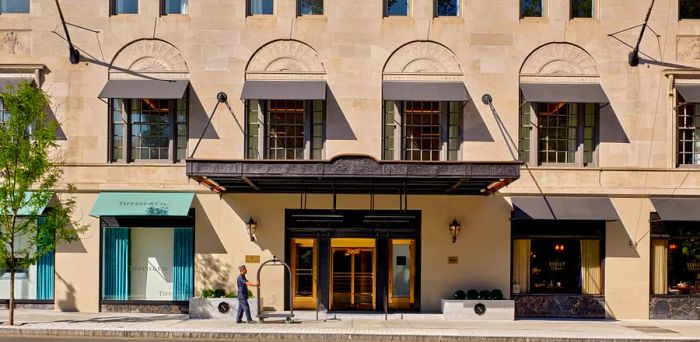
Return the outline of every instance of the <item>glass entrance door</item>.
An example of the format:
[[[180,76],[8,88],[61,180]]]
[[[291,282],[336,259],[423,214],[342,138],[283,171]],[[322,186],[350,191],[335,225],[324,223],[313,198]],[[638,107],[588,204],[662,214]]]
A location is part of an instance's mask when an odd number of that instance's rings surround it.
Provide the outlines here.
[[[331,301],[330,306],[332,310],[375,310],[375,268],[376,262],[375,239],[332,239],[331,244]]]
[[[316,297],[317,293],[316,278],[317,262],[316,243],[316,239],[292,239],[291,244],[291,263],[290,267],[292,271],[293,282],[293,307],[296,309],[308,309],[312,310],[316,308]]]
[[[390,250],[391,259],[389,273],[389,309],[394,310],[410,310],[414,308],[415,299],[415,290],[414,286],[415,272],[415,240],[409,239],[391,239]]]

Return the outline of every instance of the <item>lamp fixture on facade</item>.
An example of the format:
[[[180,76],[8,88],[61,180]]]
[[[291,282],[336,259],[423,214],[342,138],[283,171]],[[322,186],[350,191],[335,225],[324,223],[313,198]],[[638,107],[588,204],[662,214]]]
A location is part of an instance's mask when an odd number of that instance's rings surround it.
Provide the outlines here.
[[[255,241],[256,237],[255,233],[256,233],[257,226],[257,222],[251,217],[250,217],[246,224],[247,231],[250,237],[250,241]]]
[[[452,243],[455,243],[459,234],[461,230],[461,226],[459,222],[455,219],[450,223],[449,227],[449,231],[452,238]]]

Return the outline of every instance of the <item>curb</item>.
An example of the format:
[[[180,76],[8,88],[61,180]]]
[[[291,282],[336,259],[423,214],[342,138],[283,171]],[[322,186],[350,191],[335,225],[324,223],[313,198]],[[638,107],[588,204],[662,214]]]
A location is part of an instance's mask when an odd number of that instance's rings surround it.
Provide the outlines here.
[[[606,342],[610,341],[621,342],[637,342],[660,341],[666,342],[689,341],[698,341],[698,339],[674,339],[649,337],[644,339],[632,338],[576,338],[542,337],[484,336],[430,335],[392,335],[370,334],[342,333],[335,334],[329,333],[284,333],[252,332],[216,332],[140,330],[97,330],[75,329],[33,329],[0,327],[0,336],[61,337],[96,338],[120,338],[159,339],[190,339],[240,341],[250,341],[254,340],[267,341],[355,341],[386,342],[390,341],[413,342],[436,342],[441,341],[450,342],[454,341],[477,342],[487,341],[512,342]]]

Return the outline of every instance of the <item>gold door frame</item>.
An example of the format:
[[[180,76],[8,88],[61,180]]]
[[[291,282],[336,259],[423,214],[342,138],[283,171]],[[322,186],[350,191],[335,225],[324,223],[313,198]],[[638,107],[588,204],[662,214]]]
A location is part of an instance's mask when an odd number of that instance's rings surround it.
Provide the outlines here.
[[[407,310],[411,309],[415,302],[415,249],[416,241],[413,239],[391,239],[389,245],[389,265],[388,269],[389,289],[388,293],[389,299],[389,309],[394,310]],[[409,282],[410,286],[410,293],[409,297],[393,297],[393,280],[394,248],[394,244],[409,244],[410,268],[410,278]]]
[[[317,296],[317,272],[318,268],[317,255],[317,239],[307,239],[293,238],[291,241],[291,265],[290,265],[292,276],[293,295],[292,304],[294,309],[304,309],[313,310],[316,308]],[[311,247],[313,255],[312,270],[312,277],[313,281],[312,296],[297,296],[297,284],[296,280],[297,264],[297,248],[298,244],[301,247]]]
[[[376,250],[376,240],[372,238],[333,238],[331,241],[331,245],[329,261],[330,276],[329,283],[329,308],[333,309],[333,300],[334,296],[333,281],[334,270],[333,255],[336,250],[341,250],[372,251],[372,287],[371,302],[372,310],[376,310],[376,259],[377,255]],[[351,301],[351,305],[354,304],[355,298],[354,294],[355,290],[354,286],[355,270],[354,266],[355,262],[354,256],[351,260],[351,290],[350,295]]]

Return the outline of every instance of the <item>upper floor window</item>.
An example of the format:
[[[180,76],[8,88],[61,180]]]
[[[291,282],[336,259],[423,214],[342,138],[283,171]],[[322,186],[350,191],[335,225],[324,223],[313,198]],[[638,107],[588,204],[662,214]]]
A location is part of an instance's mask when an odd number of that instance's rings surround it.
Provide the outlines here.
[[[384,16],[409,16],[409,0],[384,0]]]
[[[2,98],[0,98],[0,124],[2,124],[6,123],[9,119],[9,114],[4,106],[4,104]]]
[[[323,159],[323,153],[325,121],[325,104],[323,100],[247,100],[247,110],[246,159],[265,159],[288,160]]]
[[[188,4],[188,0],[162,0],[162,14],[166,15],[171,14],[188,14],[189,8]]]
[[[444,16],[459,16],[459,8],[460,0],[435,0],[435,16],[439,17]]]
[[[111,12],[116,15],[121,14],[138,14],[138,0],[112,0],[111,4],[112,6]]]
[[[571,18],[594,18],[595,5],[594,4],[595,0],[571,0],[570,4],[571,10]]]
[[[700,3],[696,0],[679,0],[679,19],[700,19]]]
[[[29,13],[30,7],[29,0],[0,0],[0,13]]]
[[[188,102],[187,95],[181,99],[110,99],[110,161],[165,161],[169,160],[175,162],[186,159],[188,132]]]
[[[521,106],[521,122],[519,152],[521,160],[538,164],[566,164],[584,166],[591,165],[596,163],[595,153],[598,141],[598,121],[599,105],[591,103],[526,103]]]
[[[324,15],[324,0],[299,0],[299,4],[298,7],[300,16],[315,15]]]
[[[270,15],[274,14],[274,0],[248,0],[248,15]]]
[[[679,93],[679,103],[683,104],[677,108],[677,154],[678,165],[700,165],[700,103],[685,103],[686,100]]]
[[[459,155],[461,144],[462,102],[430,101],[384,101],[383,158],[387,160],[428,160],[432,161],[449,160],[459,160]]]
[[[531,17],[544,17],[545,13],[544,0],[520,0],[520,18]]]

